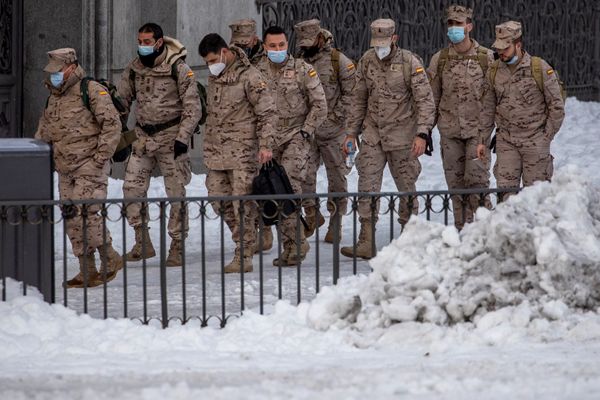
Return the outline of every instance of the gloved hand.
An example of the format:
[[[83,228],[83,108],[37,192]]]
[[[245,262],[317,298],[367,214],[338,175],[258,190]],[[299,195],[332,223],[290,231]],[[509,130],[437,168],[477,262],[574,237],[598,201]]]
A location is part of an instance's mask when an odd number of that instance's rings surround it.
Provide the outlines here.
[[[434,150],[431,131],[427,133],[426,146],[425,152],[424,154],[431,157]]]
[[[491,140],[490,143],[489,148],[495,155],[496,151],[496,135],[494,135]]]
[[[174,147],[174,158],[176,159],[183,154],[187,153],[188,151],[188,145],[181,142],[177,140],[175,140]]]

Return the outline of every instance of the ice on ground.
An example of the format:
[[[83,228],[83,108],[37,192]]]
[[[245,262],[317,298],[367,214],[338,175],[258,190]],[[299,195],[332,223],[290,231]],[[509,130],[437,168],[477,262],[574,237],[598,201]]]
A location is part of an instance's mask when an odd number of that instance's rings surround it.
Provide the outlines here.
[[[336,287],[320,293],[308,310],[308,324],[320,330],[347,328],[367,332],[401,323],[422,322],[440,326],[462,324],[487,333],[487,340],[493,343],[497,339],[505,340],[517,331],[531,331],[546,340],[571,334],[585,336],[586,329],[578,327],[578,323],[588,324],[590,320],[583,317],[586,313],[591,315],[596,328],[586,332],[600,338],[597,310],[600,306],[600,190],[589,183],[578,167],[565,167],[557,172],[552,183],[538,183],[498,206],[494,213],[480,208],[474,222],[459,233],[454,228],[416,218],[412,219],[401,236],[381,251],[371,262],[373,273],[367,278],[347,278]],[[553,321],[561,321],[559,331]]]

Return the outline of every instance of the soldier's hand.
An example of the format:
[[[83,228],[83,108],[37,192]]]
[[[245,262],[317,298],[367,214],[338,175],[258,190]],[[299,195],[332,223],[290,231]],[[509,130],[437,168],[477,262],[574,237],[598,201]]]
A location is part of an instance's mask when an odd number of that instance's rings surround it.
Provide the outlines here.
[[[482,144],[478,144],[476,149],[477,157],[479,160],[484,161],[486,160],[486,145]]]
[[[264,164],[272,160],[272,155],[273,155],[271,150],[264,149],[260,149],[258,156],[258,159],[260,164]]]
[[[188,145],[181,142],[177,140],[175,140],[174,147],[174,158],[176,159],[183,154],[187,153],[188,151]]]
[[[348,154],[348,143],[352,143],[352,147],[350,147],[356,151],[357,147],[356,138],[352,135],[346,135],[346,136],[342,144],[342,149],[341,149],[345,156],[349,155]]]
[[[415,137],[413,141],[412,150],[412,155],[416,158],[417,158],[424,154],[426,147],[426,140],[422,138],[418,137]]]

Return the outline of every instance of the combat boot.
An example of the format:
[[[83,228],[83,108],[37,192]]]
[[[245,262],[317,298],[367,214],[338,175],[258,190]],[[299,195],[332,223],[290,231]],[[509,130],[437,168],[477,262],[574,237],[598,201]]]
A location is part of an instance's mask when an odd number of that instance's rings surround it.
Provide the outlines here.
[[[296,266],[302,262],[305,259],[307,254],[310,249],[310,245],[306,239],[302,238],[302,241],[300,247],[300,255],[297,251],[297,247],[295,242],[290,242],[286,243],[283,251],[280,258],[273,259],[273,265],[281,267],[290,266]]]
[[[317,228],[321,226],[326,222],[322,214],[318,211],[316,207],[311,206],[306,208],[305,209],[305,220],[307,225],[304,229],[304,233],[306,238],[308,238],[312,236]]]
[[[182,249],[183,245],[182,241],[177,239],[172,239],[168,255],[166,262],[166,267],[175,267],[183,265],[182,253]]]
[[[273,235],[272,230],[270,226],[263,226],[262,230],[259,230],[258,233],[259,235],[262,234],[262,251],[267,251],[271,249],[273,245]],[[256,254],[260,253],[261,249],[259,248],[259,244],[258,239],[255,248],[254,254]]]
[[[324,241],[327,243],[334,243],[334,239],[335,229],[334,224],[330,222],[327,232],[325,236]],[[338,229],[338,241],[340,241],[341,243],[342,238],[342,234],[341,223]]]
[[[370,259],[374,257],[372,237],[373,231],[373,227],[371,222],[365,222],[361,223],[361,227],[358,241],[356,245],[356,250],[353,246],[341,247],[341,254],[347,257],[354,258],[354,256],[365,259]]]
[[[133,247],[131,251],[126,254],[127,261],[139,261],[143,259],[148,259],[156,256],[156,252],[151,241],[149,234],[149,229],[147,228],[144,230],[142,226],[135,226],[135,238],[136,242]],[[146,254],[142,254],[142,250],[144,250]],[[144,249],[142,243],[146,244]]]
[[[224,273],[241,273],[241,261],[242,259],[240,255],[239,249],[236,249],[234,257],[232,261],[224,267]],[[253,271],[252,259],[252,255],[244,254],[244,265],[243,272],[248,273]]]
[[[63,283],[63,287],[70,288],[82,288],[85,286],[84,277],[84,272],[87,268],[87,287],[95,287],[100,285],[103,283],[96,269],[95,262],[95,258],[94,253],[86,256],[80,256],[79,258],[80,272],[76,276],[69,280]]]
[[[106,282],[112,281],[116,276],[119,270],[123,269],[123,261],[121,255],[115,250],[111,244],[106,244],[106,251],[104,251],[104,246],[100,246],[98,249],[100,254],[101,262],[101,270],[99,274],[100,279],[103,280],[104,278],[104,274],[106,274]]]

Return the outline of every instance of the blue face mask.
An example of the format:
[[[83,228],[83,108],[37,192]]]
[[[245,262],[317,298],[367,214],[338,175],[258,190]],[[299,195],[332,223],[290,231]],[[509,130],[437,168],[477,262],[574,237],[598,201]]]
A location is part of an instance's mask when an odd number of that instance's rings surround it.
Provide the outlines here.
[[[147,56],[152,54],[153,52],[154,54],[154,46],[145,46],[139,45],[138,48],[138,54],[142,56]]]
[[[461,42],[465,39],[465,34],[464,27],[449,27],[448,30],[447,35],[450,40],[453,44],[457,44]]]
[[[511,65],[513,65],[517,63],[519,59],[516,53],[509,61],[506,61],[506,64]]]
[[[270,50],[267,53],[268,57],[270,61],[276,64],[280,64],[284,62],[287,57],[287,50],[276,51]]]
[[[51,83],[55,88],[59,88],[62,84],[64,80],[64,73],[61,71],[58,72],[50,74],[50,81]]]

